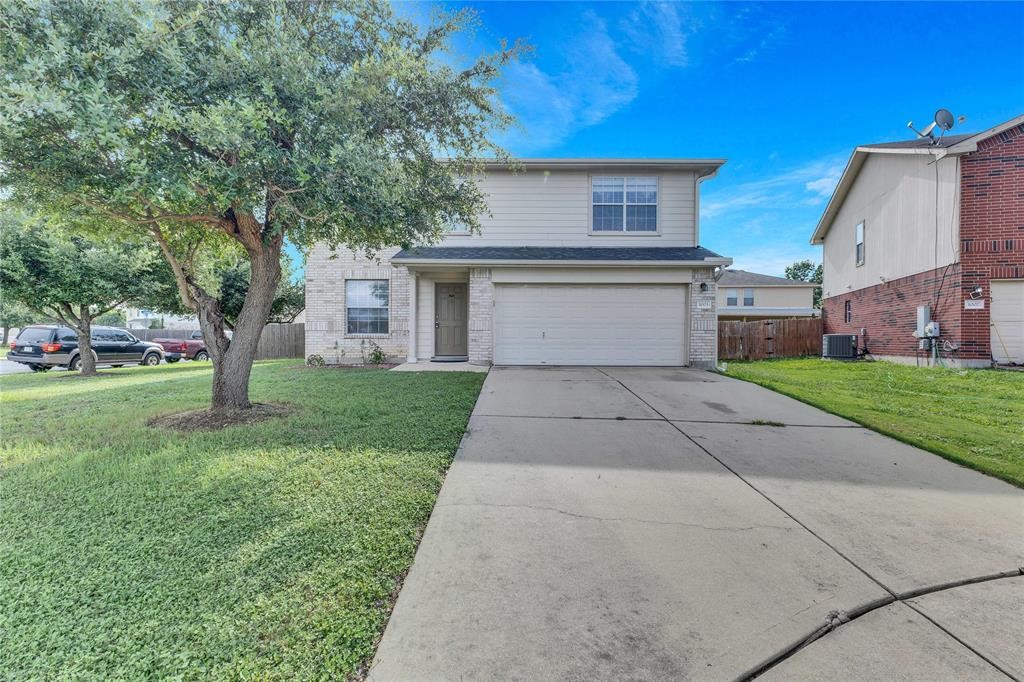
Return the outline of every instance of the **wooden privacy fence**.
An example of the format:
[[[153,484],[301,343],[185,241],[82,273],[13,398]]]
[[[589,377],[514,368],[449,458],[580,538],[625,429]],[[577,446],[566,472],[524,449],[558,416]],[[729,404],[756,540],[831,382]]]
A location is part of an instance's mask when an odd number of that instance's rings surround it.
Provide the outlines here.
[[[822,339],[823,327],[821,318],[807,319],[761,320],[748,322],[732,321],[719,321],[718,338],[718,355],[720,360],[755,360],[787,357],[820,356],[822,351]]]
[[[304,323],[280,324],[272,323],[266,325],[263,330],[257,347],[256,360],[283,358],[304,358]],[[188,339],[196,329],[129,329],[130,333],[143,340],[149,341],[156,338]]]

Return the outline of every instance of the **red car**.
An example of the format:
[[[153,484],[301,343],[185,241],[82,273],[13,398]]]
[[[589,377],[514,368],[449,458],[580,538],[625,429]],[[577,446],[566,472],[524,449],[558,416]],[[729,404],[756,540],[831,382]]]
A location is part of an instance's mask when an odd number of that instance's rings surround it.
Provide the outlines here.
[[[200,361],[205,361],[209,360],[209,354],[207,350],[200,331],[193,331],[190,339],[157,338],[152,341],[158,344],[168,353],[180,353],[182,358]],[[168,363],[175,361],[168,359]]]

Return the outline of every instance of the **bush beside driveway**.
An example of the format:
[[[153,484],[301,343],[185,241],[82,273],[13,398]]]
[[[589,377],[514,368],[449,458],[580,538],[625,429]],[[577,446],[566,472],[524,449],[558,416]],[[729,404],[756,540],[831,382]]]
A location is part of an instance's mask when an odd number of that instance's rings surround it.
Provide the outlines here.
[[[184,434],[145,426],[151,416],[203,407],[209,400],[211,365],[200,363],[106,371],[93,380],[62,374],[6,376],[0,379],[3,436],[0,454],[0,620],[0,670],[9,678],[245,678],[276,679],[345,678],[368,658],[387,617],[396,582],[408,566],[479,391],[484,375],[444,373],[402,374],[378,370],[315,370],[295,366],[295,361],[258,362],[253,375],[253,399],[292,405],[289,416],[255,425]]]
[[[951,460],[1024,487],[1024,372],[907,367],[886,362],[841,362],[816,359],[796,359],[752,362],[728,362],[727,375],[756,383],[863,425],[876,431],[930,451]]]

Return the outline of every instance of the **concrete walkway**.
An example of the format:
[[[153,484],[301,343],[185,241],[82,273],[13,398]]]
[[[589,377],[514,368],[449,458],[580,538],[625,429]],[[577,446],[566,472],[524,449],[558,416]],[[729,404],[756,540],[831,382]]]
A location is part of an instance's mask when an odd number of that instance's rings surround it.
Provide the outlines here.
[[[1024,492],[755,385],[704,372],[653,368],[496,368],[487,378],[456,461],[451,468],[370,672],[373,680],[530,679],[734,679],[761,673],[776,679],[1003,679],[1024,674]]]

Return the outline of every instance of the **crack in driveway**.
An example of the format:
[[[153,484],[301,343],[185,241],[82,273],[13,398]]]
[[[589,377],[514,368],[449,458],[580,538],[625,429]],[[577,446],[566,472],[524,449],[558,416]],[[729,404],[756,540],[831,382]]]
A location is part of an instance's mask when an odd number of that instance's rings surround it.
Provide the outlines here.
[[[888,597],[868,603],[850,611],[832,611],[827,615],[825,624],[802,639],[787,647],[738,678],[738,680],[751,680],[763,674],[835,629],[865,614],[893,603],[903,603],[988,664],[1011,679],[1016,679],[1012,674],[921,611],[910,599],[970,584],[1020,576],[1024,573],[1024,568],[1018,568],[998,574],[972,577],[898,594],[820,535],[698,441],[679,426],[686,420],[671,420],[622,381],[606,373],[600,368],[594,368],[617,382],[621,387],[654,412],[702,451],[827,547],[887,593]]]
[[[453,507],[484,507],[522,509],[551,512],[580,519],[608,522],[619,522],[686,527],[716,532],[748,531],[762,529],[774,529],[788,532],[796,529],[792,527],[772,525],[730,526],[706,526],[701,524],[630,517],[608,517],[583,514],[552,507],[537,505],[488,503],[484,502],[459,502],[455,503],[440,503],[434,506],[438,508]]]

